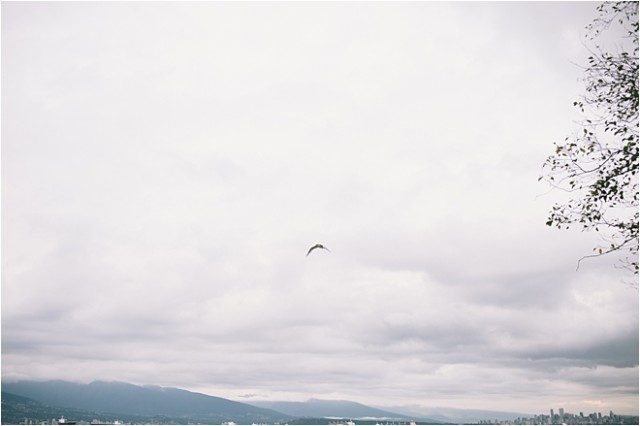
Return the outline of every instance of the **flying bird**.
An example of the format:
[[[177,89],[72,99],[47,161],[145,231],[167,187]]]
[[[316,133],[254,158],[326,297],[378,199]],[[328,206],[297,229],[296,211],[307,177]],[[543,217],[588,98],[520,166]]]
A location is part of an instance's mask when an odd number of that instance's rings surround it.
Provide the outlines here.
[[[311,247],[308,251],[306,256],[307,256],[315,249],[322,249],[326,250],[330,252],[330,250],[321,244],[315,244],[315,245]]]

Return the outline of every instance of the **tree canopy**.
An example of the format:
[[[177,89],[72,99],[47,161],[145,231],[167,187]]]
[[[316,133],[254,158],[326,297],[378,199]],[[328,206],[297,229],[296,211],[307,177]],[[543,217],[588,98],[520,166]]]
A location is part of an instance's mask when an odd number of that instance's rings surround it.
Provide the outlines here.
[[[541,177],[557,188],[570,192],[573,196],[566,203],[553,205],[546,224],[562,229],[575,225],[585,230],[595,230],[604,236],[606,245],[594,248],[595,253],[584,257],[598,256],[619,251],[622,264],[637,274],[638,270],[638,56],[638,2],[629,2],[606,2],[597,7],[598,16],[587,28],[587,47],[590,52],[584,76],[586,92],[583,98],[574,102],[585,118],[580,129],[575,135],[567,137],[562,144],[555,143],[555,151],[544,163]],[[624,31],[613,47],[603,48],[603,37],[612,33],[615,27]]]

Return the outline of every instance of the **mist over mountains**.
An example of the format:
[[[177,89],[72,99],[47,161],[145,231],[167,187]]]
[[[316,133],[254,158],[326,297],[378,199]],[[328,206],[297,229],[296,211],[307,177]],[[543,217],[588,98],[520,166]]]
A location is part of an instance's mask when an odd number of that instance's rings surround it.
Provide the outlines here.
[[[270,409],[295,417],[341,418],[360,419],[367,419],[365,418],[404,421],[410,418],[406,414],[402,414],[386,411],[368,406],[355,402],[348,401],[312,399],[304,402],[270,401],[258,401],[250,403],[255,406]]]
[[[23,381],[2,383],[2,424],[12,419],[23,421],[25,417],[34,418],[30,413],[38,413],[45,420],[64,415],[71,420],[114,419],[129,419],[133,423],[177,424],[195,423],[216,424],[231,422],[242,424],[264,423],[273,424],[312,424],[321,419],[348,419],[377,422],[408,422],[412,420],[424,424],[473,422],[485,419],[513,419],[522,414],[490,411],[416,407],[389,409],[374,408],[356,402],[313,399],[303,402],[271,401],[257,401],[249,404],[180,389],[155,386],[140,386],[127,383],[96,381],[85,384],[57,381]]]

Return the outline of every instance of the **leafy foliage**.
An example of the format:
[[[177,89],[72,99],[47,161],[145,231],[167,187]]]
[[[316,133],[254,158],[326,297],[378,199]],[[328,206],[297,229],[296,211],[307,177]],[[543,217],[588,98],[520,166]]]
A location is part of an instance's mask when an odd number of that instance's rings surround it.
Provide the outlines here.
[[[638,274],[638,39],[638,2],[606,2],[597,8],[599,15],[588,28],[587,39],[596,45],[589,58],[585,73],[586,94],[583,99],[574,103],[588,119],[584,121],[582,128],[576,135],[566,138],[563,144],[555,144],[555,153],[545,160],[541,177],[556,187],[576,195],[565,204],[556,204],[551,210],[546,224],[560,229],[579,224],[584,231],[593,229],[605,236],[609,246],[595,247],[596,254],[587,257],[622,251],[633,257],[621,259],[624,266]],[[624,29],[625,35],[621,41],[627,48],[617,46],[614,52],[605,51],[595,40],[618,24]]]

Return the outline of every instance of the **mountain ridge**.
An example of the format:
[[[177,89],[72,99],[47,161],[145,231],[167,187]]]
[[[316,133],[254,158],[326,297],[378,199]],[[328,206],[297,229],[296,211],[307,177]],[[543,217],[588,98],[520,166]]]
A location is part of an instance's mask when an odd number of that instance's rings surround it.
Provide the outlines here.
[[[94,412],[117,413],[139,416],[150,416],[159,415],[190,419],[218,424],[231,421],[239,423],[274,423],[285,422],[291,418],[281,413],[247,404],[176,388],[152,386],[140,386],[122,382],[113,382],[95,381],[88,384],[82,384],[58,380],[40,382],[32,381],[2,382],[2,391],[34,400],[46,405],[71,408]]]
[[[300,402],[280,401],[252,401],[251,405],[259,407],[271,409],[291,416],[298,417],[342,418],[357,419],[374,419],[385,420],[408,421],[413,418],[405,414],[396,413],[365,405],[357,402],[342,400],[328,400],[312,398],[308,400]],[[423,419],[429,421],[433,419]]]
[[[115,413],[100,413],[71,408],[66,408],[47,405],[32,399],[2,391],[2,408],[0,411],[0,424],[50,424],[52,419],[56,419],[66,416],[67,420],[75,422],[94,423],[116,424],[116,422],[124,422],[127,424],[180,424],[189,422],[189,419],[181,418],[173,418],[169,416],[142,416],[126,415]]]
[[[414,420],[419,423],[464,423],[492,419],[514,419],[521,413],[510,413],[498,411],[410,406],[390,407],[372,407],[357,402],[341,400],[328,400],[313,398],[303,402],[285,401],[256,401],[240,402],[177,388],[152,385],[141,386],[119,381],[96,381],[86,384],[57,380],[43,381],[2,381],[2,390],[11,394],[31,399],[52,407],[72,408],[89,412],[114,413],[147,417],[160,416],[218,424],[225,422],[248,423],[288,423],[301,419],[342,419],[407,422]]]

